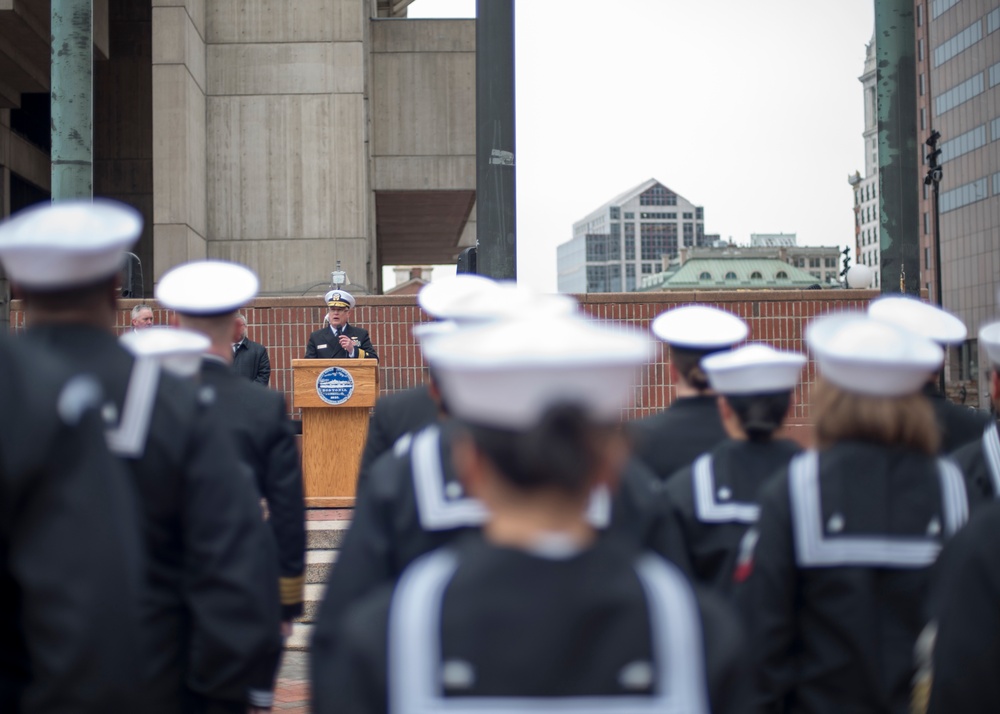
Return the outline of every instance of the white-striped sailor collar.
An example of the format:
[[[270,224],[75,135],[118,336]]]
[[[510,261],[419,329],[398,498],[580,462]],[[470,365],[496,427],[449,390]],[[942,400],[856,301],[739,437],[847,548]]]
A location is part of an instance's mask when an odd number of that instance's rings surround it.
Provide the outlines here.
[[[654,693],[650,695],[608,695],[588,697],[479,697],[443,696],[441,683],[442,657],[440,638],[443,594],[458,567],[458,555],[450,549],[441,549],[424,556],[405,571],[393,596],[389,616],[388,660],[389,678],[389,711],[393,714],[545,714],[552,712],[598,714],[709,714],[700,612],[689,583],[672,566],[655,556],[643,555],[635,563],[635,571],[643,588],[648,605],[654,667]]]
[[[982,446],[983,452],[994,493],[994,498],[1000,498],[1000,435],[998,435],[997,424],[990,422],[984,431],[982,438]]]
[[[820,490],[818,453],[812,449],[794,458],[789,467],[789,493],[797,564],[801,567],[825,567],[858,566],[898,568],[918,568],[930,566],[937,558],[944,538],[955,533],[968,519],[968,504],[964,480],[958,466],[946,459],[937,459],[937,470],[940,484],[943,527],[934,520],[928,525],[928,535],[907,537],[888,535],[829,535],[824,531]],[[832,524],[838,530],[843,528],[843,516]],[[834,514],[830,521],[836,520],[839,514]]]
[[[484,506],[476,499],[466,496],[457,481],[448,481],[441,459],[441,430],[439,425],[430,425],[406,441],[402,438],[394,445],[397,455],[408,446],[410,451],[411,466],[418,513],[421,525],[427,531],[435,531],[466,527],[480,527],[487,521],[488,513]],[[611,494],[606,487],[599,487],[592,492],[586,515],[588,522],[596,528],[603,529],[610,525],[612,506]]]
[[[692,466],[692,482],[695,514],[698,521],[704,523],[732,523],[753,524],[758,520],[760,508],[756,503],[733,501],[731,489],[724,485],[717,488],[714,466],[714,459],[711,453],[706,453],[696,459]]]
[[[134,361],[130,375],[121,415],[114,427],[109,426],[105,433],[109,449],[118,456],[126,458],[140,458],[144,452],[153,410],[155,405],[160,369],[155,359],[147,357],[137,357]]]

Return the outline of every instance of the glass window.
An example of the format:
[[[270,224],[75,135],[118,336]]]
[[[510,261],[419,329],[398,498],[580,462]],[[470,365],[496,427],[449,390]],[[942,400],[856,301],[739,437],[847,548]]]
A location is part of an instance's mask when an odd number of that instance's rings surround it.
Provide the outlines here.
[[[635,227],[634,223],[628,222],[630,223],[625,223],[624,229],[625,251],[625,260],[634,260],[636,256]]]
[[[995,141],[1000,140],[1000,117],[992,120],[991,123],[991,132],[992,140]]]
[[[818,257],[814,257],[809,259],[809,267],[812,268],[816,268],[820,267],[820,260]]]
[[[933,0],[931,7],[932,19],[935,19],[959,2],[961,0]]]
[[[990,34],[1000,28],[1000,8],[997,8],[989,13],[986,18],[987,22],[987,34]]]
[[[925,76],[922,72],[919,76],[919,95],[924,97],[925,93]]]
[[[824,260],[824,267],[829,268],[837,268],[837,259],[834,257],[825,257]]]
[[[706,271],[702,271],[699,275],[699,280],[711,280],[712,278],[711,274],[710,273]]]
[[[678,251],[677,240],[677,223],[641,223],[640,228],[640,259],[645,260],[659,260],[665,255],[676,256]]]
[[[778,271],[775,277],[780,280],[783,279],[788,279],[788,274],[784,271]]]
[[[703,208],[701,207],[696,207],[695,212],[695,216],[696,220],[703,220]]]
[[[690,212],[684,212],[682,217],[686,220],[690,220],[693,218],[693,214]]]
[[[634,291],[636,287],[636,265],[630,263],[626,265],[626,291]]]
[[[624,215],[624,219],[628,220],[633,219],[634,219],[634,212],[625,212]]]
[[[728,271],[725,275],[725,279],[728,280],[733,280],[737,279],[737,277],[736,273],[732,271]]]
[[[642,263],[641,268],[641,273],[644,275],[648,275],[653,274],[654,270],[654,265],[650,263]]]
[[[620,218],[620,207],[610,207],[610,217],[612,220],[616,220]]]
[[[917,27],[923,27],[923,3],[918,3],[916,8],[917,16]]]
[[[676,196],[665,187],[661,185],[657,184],[640,195],[640,205],[651,206],[676,205]]]
[[[995,86],[1000,83],[1000,62],[991,66],[988,71],[989,77],[989,85],[991,88]]]
[[[607,292],[607,271],[606,266],[587,266],[587,293],[602,292]]]
[[[586,258],[587,262],[605,262],[608,258],[607,250],[608,236],[602,235],[586,235]]]
[[[924,270],[930,270],[930,252],[929,247],[925,247],[924,250],[925,266]]]
[[[918,52],[918,61],[924,61],[924,43],[923,38],[919,38],[917,46]]]
[[[933,60],[934,67],[938,67],[970,47],[982,38],[982,22],[978,20],[973,24],[969,26],[934,49]]]
[[[923,234],[928,236],[929,232],[929,215],[926,211],[922,214],[923,222]]]
[[[940,212],[945,213],[981,200],[987,198],[987,179],[983,178],[976,181],[969,183],[947,192],[941,193],[940,198]]]
[[[683,245],[687,247],[688,246],[694,246],[694,225],[691,223],[683,223]]]
[[[935,98],[935,115],[939,116],[980,94],[984,91],[984,81],[983,74],[979,73],[964,82],[941,94]]]
[[[763,278],[762,274],[758,271],[753,271],[750,276],[751,280],[759,280],[763,279]]]
[[[942,163],[984,146],[987,142],[986,137],[986,127],[985,124],[943,143],[940,146],[942,152],[940,158]]]

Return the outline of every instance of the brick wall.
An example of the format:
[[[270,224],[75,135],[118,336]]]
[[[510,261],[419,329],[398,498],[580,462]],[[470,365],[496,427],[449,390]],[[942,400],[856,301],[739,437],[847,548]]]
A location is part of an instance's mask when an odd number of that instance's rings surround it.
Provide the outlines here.
[[[791,291],[749,290],[745,291],[703,291],[660,293],[598,294],[579,296],[583,310],[599,319],[616,321],[647,330],[652,319],[669,308],[692,303],[709,304],[731,311],[749,322],[750,340],[767,342],[779,349],[804,351],[803,330],[810,318],[833,311],[864,309],[877,290],[823,290]],[[375,296],[359,298],[351,322],[368,329],[380,357],[380,389],[385,394],[417,385],[427,380],[427,370],[410,332],[412,325],[427,319],[416,305],[415,296]],[[308,334],[322,325],[325,307],[320,296],[306,297],[261,298],[245,311],[250,338],[267,346],[272,368],[271,387],[285,393],[290,405],[292,383],[291,360],[303,356]],[[666,407],[675,396],[665,349],[658,342],[655,360],[643,370],[633,404],[623,416],[629,419],[648,415]],[[808,424],[808,397],[815,378],[815,365],[810,359],[797,392],[791,423],[798,426]],[[115,329],[120,333],[130,326],[129,311],[138,301],[122,299]],[[20,301],[12,303],[11,326],[16,331],[23,327],[24,315]],[[152,304],[157,325],[169,322],[169,311]],[[530,336],[531,340],[545,340],[545,335]]]

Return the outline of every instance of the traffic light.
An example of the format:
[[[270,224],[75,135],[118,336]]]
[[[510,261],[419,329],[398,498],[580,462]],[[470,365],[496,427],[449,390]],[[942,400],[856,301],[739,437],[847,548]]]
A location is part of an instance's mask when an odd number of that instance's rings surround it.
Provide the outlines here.
[[[943,150],[937,146],[942,135],[937,130],[933,130],[924,144],[932,150],[925,156],[928,167],[923,184],[930,186],[939,184],[943,177],[943,173],[939,161]]]

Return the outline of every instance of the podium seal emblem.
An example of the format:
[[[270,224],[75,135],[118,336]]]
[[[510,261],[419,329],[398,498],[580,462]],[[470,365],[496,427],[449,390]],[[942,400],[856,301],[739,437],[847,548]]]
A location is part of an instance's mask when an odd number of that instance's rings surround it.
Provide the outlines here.
[[[316,385],[316,392],[320,399],[329,405],[340,405],[349,400],[353,393],[355,384],[352,375],[346,370],[340,367],[329,367],[321,372],[317,378]]]

